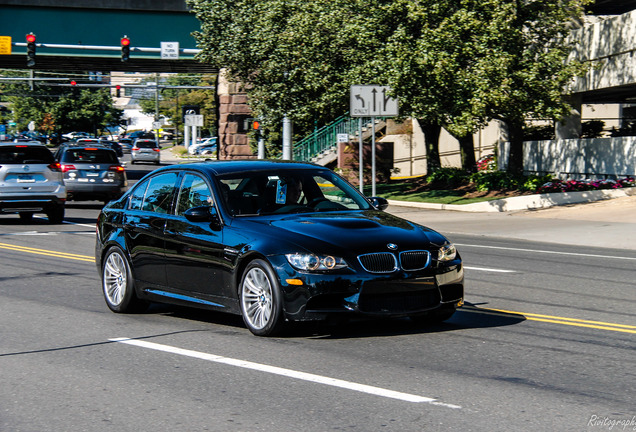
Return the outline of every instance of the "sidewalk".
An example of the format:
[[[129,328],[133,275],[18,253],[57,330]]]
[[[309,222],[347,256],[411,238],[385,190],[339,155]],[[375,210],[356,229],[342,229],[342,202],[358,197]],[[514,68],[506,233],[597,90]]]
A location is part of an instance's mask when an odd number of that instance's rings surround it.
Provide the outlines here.
[[[452,240],[452,234],[476,235],[563,244],[575,246],[574,251],[584,247],[602,247],[623,249],[636,251],[636,195],[633,195],[582,204],[568,204],[548,208],[530,209],[502,212],[483,212],[417,208],[403,202],[393,202],[387,210],[388,212],[435,229],[446,235]]]

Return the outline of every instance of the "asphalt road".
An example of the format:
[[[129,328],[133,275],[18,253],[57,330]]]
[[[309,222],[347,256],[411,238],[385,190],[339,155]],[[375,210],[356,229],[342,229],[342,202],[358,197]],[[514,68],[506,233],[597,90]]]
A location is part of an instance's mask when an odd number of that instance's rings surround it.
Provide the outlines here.
[[[466,264],[466,306],[446,323],[433,327],[415,327],[406,320],[354,322],[346,326],[299,327],[283,338],[258,338],[251,335],[237,317],[182,308],[155,306],[147,313],[136,315],[113,315],[104,304],[93,259],[94,223],[100,207],[98,203],[70,203],[65,224],[53,226],[38,218],[26,226],[15,216],[0,217],[0,431],[316,431],[339,430],[366,431],[410,431],[611,430],[632,430],[636,424],[620,429],[635,416],[636,332],[636,251],[589,247],[582,249],[560,244],[455,232],[450,237],[457,244]]]

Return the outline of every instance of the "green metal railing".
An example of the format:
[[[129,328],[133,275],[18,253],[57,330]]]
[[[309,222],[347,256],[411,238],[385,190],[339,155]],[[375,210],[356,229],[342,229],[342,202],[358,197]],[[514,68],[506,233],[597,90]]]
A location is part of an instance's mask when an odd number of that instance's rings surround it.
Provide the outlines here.
[[[315,131],[305,138],[294,144],[293,149],[293,159],[299,161],[310,161],[315,157],[329,149],[337,147],[337,135],[346,133],[350,135],[355,133],[358,129],[359,122],[357,118],[352,118],[346,113],[336,119],[331,123]]]

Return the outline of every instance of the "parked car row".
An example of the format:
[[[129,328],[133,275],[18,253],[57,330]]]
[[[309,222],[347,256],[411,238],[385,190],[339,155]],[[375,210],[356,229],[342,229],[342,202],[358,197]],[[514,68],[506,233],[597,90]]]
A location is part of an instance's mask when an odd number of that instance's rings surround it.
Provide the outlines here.
[[[30,221],[35,213],[45,213],[51,223],[55,224],[63,222],[66,201],[73,200],[100,200],[106,203],[121,196],[127,189],[128,183],[125,169],[119,159],[123,154],[123,148],[118,142],[86,138],[79,139],[61,144],[54,155],[43,143],[32,140],[20,140],[0,142],[0,213],[17,213],[22,221]],[[135,148],[127,146],[134,162],[145,161],[160,163],[160,148],[154,140],[137,140]]]

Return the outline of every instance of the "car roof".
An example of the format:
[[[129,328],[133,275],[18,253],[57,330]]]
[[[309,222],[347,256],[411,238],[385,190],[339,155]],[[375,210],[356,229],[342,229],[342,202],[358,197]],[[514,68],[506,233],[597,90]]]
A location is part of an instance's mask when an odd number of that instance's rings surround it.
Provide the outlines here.
[[[328,168],[315,164],[307,162],[272,160],[231,160],[229,161],[211,161],[181,164],[168,166],[161,168],[157,171],[175,170],[192,169],[207,172],[214,175],[222,175],[235,173],[256,172],[262,171],[267,172],[273,172],[281,170],[308,169],[330,170]]]

